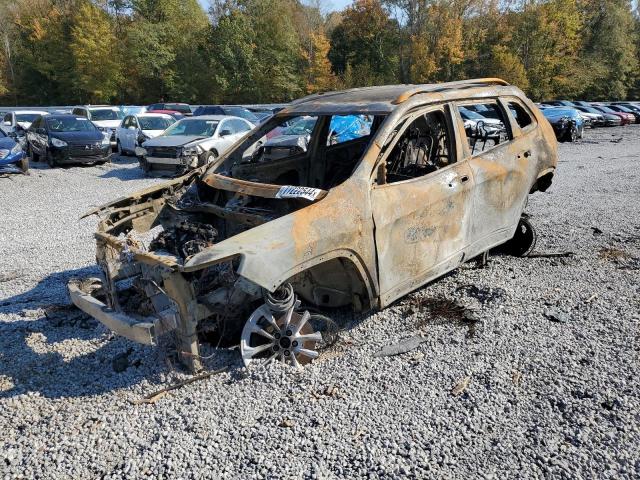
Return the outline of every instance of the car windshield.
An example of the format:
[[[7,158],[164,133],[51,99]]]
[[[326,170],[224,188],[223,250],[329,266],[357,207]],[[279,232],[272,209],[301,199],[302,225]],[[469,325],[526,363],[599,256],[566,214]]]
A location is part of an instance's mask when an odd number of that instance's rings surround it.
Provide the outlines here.
[[[188,119],[183,119],[175,123],[163,132],[162,136],[186,136],[209,137],[213,135],[218,124],[218,120],[207,120],[196,118],[192,118]]]
[[[486,120],[486,117],[485,117],[478,113],[467,109],[463,107],[459,109],[461,115],[463,119],[468,120]]]
[[[568,108],[549,108],[551,109],[547,109],[543,110],[543,114],[546,116],[571,116],[575,115],[575,110]]]
[[[259,120],[254,113],[245,108],[241,107],[225,107],[225,114],[243,118],[255,124],[259,123]]]
[[[627,113],[632,113],[632,110],[631,110],[625,106],[617,105],[613,107],[619,111],[621,111]]]
[[[578,107],[578,109],[585,112],[597,114],[599,114],[603,113],[591,107],[587,107],[581,106],[583,107]]]
[[[16,121],[19,122],[27,122],[31,123],[37,118],[41,115],[37,113],[18,113],[14,116],[16,116]]]
[[[94,121],[117,120],[124,118],[123,114],[119,110],[109,109],[98,109],[94,110],[90,110],[91,114],[91,119]]]
[[[191,109],[188,105],[180,104],[164,104],[165,110],[171,110],[183,113],[191,113]]]
[[[57,132],[73,132],[92,131],[96,131],[97,129],[92,122],[82,117],[54,117],[46,119],[50,131]]]
[[[617,113],[613,110],[607,107],[603,106],[597,106],[596,109],[606,113],[614,114]]]
[[[134,115],[143,113],[145,111],[145,107],[139,106],[123,106],[122,108],[121,106],[121,111],[126,115]]]
[[[307,118],[303,118],[296,121],[281,131],[281,135],[307,135],[311,133],[314,127],[318,117],[309,117]]]
[[[138,119],[140,126],[141,130],[164,130],[170,126],[175,121],[168,118],[161,117],[141,116]]]

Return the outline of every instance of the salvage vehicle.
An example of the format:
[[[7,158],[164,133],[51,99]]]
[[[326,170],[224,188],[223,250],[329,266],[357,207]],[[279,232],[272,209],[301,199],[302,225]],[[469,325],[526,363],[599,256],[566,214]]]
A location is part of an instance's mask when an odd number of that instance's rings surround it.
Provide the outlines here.
[[[598,110],[590,106],[579,106],[573,107],[580,112],[600,115],[603,119],[599,120],[598,126],[618,126],[622,125],[622,120],[619,116],[612,114],[606,113]]]
[[[192,111],[191,107],[187,104],[183,103],[157,103],[147,106],[147,112],[169,111],[173,111],[178,112],[184,116],[192,116]]]
[[[618,116],[621,120],[620,125],[628,125],[635,122],[635,117],[631,114],[624,112],[616,111],[606,106],[602,105],[595,105],[595,104],[591,107],[598,111],[606,114]]]
[[[584,120],[580,113],[576,108],[560,107],[552,107],[541,110],[543,114],[551,124],[558,140],[561,141],[574,142],[584,137]]]
[[[112,107],[107,105],[97,106],[79,106],[73,108],[71,114],[77,116],[81,116],[90,120],[99,130],[103,132],[106,138],[108,138],[112,147],[116,147],[116,129],[120,124],[124,116],[121,110],[117,107]]]
[[[0,130],[0,173],[27,173],[29,169],[29,160],[21,145],[17,140],[17,136],[15,133],[11,136]]]
[[[13,133],[18,137],[22,137],[35,119],[42,115],[47,115],[49,112],[32,110],[15,110],[4,114],[2,123],[0,126],[0,130],[9,135]]]
[[[640,123],[640,111],[637,111],[627,107],[623,105],[619,105],[615,104],[617,105],[607,105],[607,107],[615,112],[622,113],[626,113],[632,116],[633,116],[634,121],[633,119],[632,123]]]
[[[225,152],[247,132],[253,129],[254,125],[244,119],[238,117],[218,116],[213,115],[185,118],[173,124],[158,136],[143,143],[135,152],[139,159],[141,167],[146,173],[154,172],[163,175],[180,175],[192,169],[211,163],[217,157]]]
[[[110,161],[111,147],[109,139],[90,121],[86,118],[73,115],[51,115],[37,117],[27,132],[27,152],[32,161],[36,162],[44,159],[48,164],[52,168],[61,164],[80,163],[95,163],[102,164]]]
[[[172,116],[165,114],[147,113],[145,114],[134,114],[125,116],[121,124],[117,127],[116,132],[117,151],[119,156],[128,155],[135,155],[135,148],[140,146],[146,141],[159,135],[176,121]]]
[[[529,194],[550,188],[557,164],[557,141],[548,121],[522,91],[499,79],[479,79],[439,84],[378,86],[312,95],[296,101],[244,136],[209,165],[204,165],[186,175],[91,210],[86,215],[98,214],[97,261],[102,271],[102,278],[74,279],[68,284],[72,302],[116,333],[143,344],[156,344],[167,332],[175,341],[179,360],[195,371],[201,367],[200,342],[238,342],[245,366],[259,359],[283,361],[297,367],[319,356],[326,329],[317,310],[349,306],[358,311],[383,308],[442,275],[504,243],[524,244],[523,239],[532,237],[522,216]],[[307,116],[317,118],[306,150],[284,158],[265,160],[261,143],[268,132],[293,119]],[[504,138],[482,142],[473,152],[458,108],[481,106],[499,116],[506,128]],[[362,115],[372,119],[371,127],[362,137],[332,143],[329,129],[333,119],[347,115]]]

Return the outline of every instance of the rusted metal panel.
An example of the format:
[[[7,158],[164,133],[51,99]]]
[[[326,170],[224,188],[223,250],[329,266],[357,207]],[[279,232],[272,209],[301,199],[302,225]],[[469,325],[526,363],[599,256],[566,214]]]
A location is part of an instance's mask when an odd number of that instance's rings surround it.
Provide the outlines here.
[[[543,175],[547,187],[557,163],[557,146],[552,128],[532,102],[518,89],[498,79],[478,79],[446,84],[373,87],[315,95],[296,101],[265,124],[255,129],[211,165],[192,171],[186,176],[117,200],[87,213],[99,215],[97,260],[104,270],[106,303],[88,301],[84,292],[72,291],[78,306],[130,338],[148,327],[150,338],[174,324],[181,358],[192,369],[200,368],[198,338],[201,325],[231,320],[240,324],[247,320],[246,307],[260,303],[265,292],[275,292],[284,284],[298,286],[296,294],[308,301],[318,301],[314,292],[324,292],[327,305],[349,301],[355,306],[382,307],[512,236],[529,194]],[[377,115],[376,130],[353,149],[352,172],[335,185],[306,184],[301,175],[299,184],[289,185],[278,180],[296,161],[276,161],[271,165],[250,160],[234,170],[234,161],[285,119],[306,114],[316,115],[321,123],[332,115],[356,114]],[[387,159],[406,125],[435,108],[444,113],[451,137],[449,164],[427,175],[387,184]],[[478,101],[496,101],[501,107],[513,139],[481,153],[471,154],[457,104]],[[151,311],[139,323],[119,300],[119,280],[130,279],[130,285]],[[323,165],[332,148],[324,139],[309,141],[310,149],[301,158],[300,172],[311,178],[312,166]],[[534,127],[520,129],[504,102],[517,98],[534,116]],[[167,240],[161,243],[166,250],[181,238],[181,247],[168,252],[136,241],[135,235],[153,231],[160,226]],[[307,285],[328,268],[342,270],[331,278],[338,285]],[[213,241],[199,237],[203,224],[217,236]],[[174,321],[166,323],[169,310]]]

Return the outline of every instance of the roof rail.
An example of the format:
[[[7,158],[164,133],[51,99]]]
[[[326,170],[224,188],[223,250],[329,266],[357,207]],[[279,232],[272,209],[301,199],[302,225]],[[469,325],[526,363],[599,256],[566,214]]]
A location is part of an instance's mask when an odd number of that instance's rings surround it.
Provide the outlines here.
[[[510,84],[504,80],[497,78],[481,78],[479,79],[471,79],[459,81],[436,84],[431,84],[415,85],[414,88],[409,89],[397,97],[392,103],[395,104],[399,104],[404,102],[411,97],[418,94],[441,91],[458,88],[478,86],[478,87],[495,85],[502,86],[508,86]]]

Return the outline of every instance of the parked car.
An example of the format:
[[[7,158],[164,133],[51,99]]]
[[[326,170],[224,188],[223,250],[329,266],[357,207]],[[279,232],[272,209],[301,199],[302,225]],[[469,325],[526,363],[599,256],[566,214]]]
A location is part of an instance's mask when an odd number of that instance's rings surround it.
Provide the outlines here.
[[[557,162],[557,142],[549,123],[521,90],[497,79],[481,79],[431,85],[388,85],[311,96],[298,100],[239,140],[223,157],[184,176],[117,200],[87,213],[100,215],[97,233],[97,256],[103,279],[74,280],[68,284],[72,303],[124,337],[153,346],[168,331],[176,338],[177,358],[193,371],[201,368],[200,342],[226,338],[238,342],[245,366],[259,359],[281,360],[297,367],[317,357],[323,317],[310,310],[352,306],[355,310],[384,309],[406,295],[498,245],[508,243],[515,253],[524,254],[532,248],[532,226],[522,215],[529,194],[545,190],[552,184]],[[267,132],[303,115],[317,117],[310,141],[311,149],[268,162],[259,147]],[[457,107],[480,104],[501,115],[507,131],[505,140],[472,153]],[[371,116],[371,128],[366,135],[339,143],[330,141],[329,128],[333,116]],[[134,241],[141,234],[153,239],[145,244]],[[501,102],[518,110],[518,121],[512,114]]]
[[[4,173],[11,172],[18,172],[27,173],[29,169],[29,163],[28,158],[21,145],[17,140],[17,134],[13,131],[11,137],[2,130],[0,130],[0,172]]]
[[[620,116],[603,112],[591,106],[580,106],[573,107],[580,112],[587,113],[596,114],[602,116],[602,123],[598,126],[618,126],[622,125],[622,120]]]
[[[192,112],[191,108],[188,104],[182,103],[158,103],[147,106],[147,112],[152,112],[156,113],[159,111],[173,111],[181,113],[184,116],[191,116]]]
[[[116,147],[116,137],[115,130],[120,124],[124,116],[121,110],[117,107],[103,105],[101,106],[77,106],[72,109],[72,115],[85,117],[91,121],[109,140],[112,147]]]
[[[171,110],[155,110],[152,112],[147,112],[150,113],[159,114],[163,114],[171,116],[173,119],[177,121],[182,119],[186,116],[177,111]]]
[[[625,113],[633,116],[633,120],[634,119],[632,123],[640,123],[640,110],[636,111],[632,109],[622,105],[616,105],[607,105],[607,108],[616,112],[623,113]]]
[[[0,125],[0,130],[7,134],[15,133],[18,136],[23,136],[26,131],[35,119],[42,115],[47,115],[49,112],[32,110],[16,110],[14,111],[6,112],[3,117],[2,125]]]
[[[595,110],[612,115],[618,116],[621,120],[621,125],[627,125],[635,122],[635,117],[631,114],[624,112],[620,112],[613,110],[607,106],[601,105],[595,105],[591,105]]]
[[[597,127],[604,126],[605,122],[603,114],[587,112],[579,110],[577,106],[573,108],[576,108],[583,119],[585,123],[585,128],[589,127],[593,128]]]
[[[136,115],[128,115],[123,119],[121,124],[117,127],[116,131],[117,151],[119,155],[135,154],[135,148],[140,146],[146,141],[159,135],[176,121],[172,116],[165,114],[148,113]]]
[[[607,105],[621,105],[626,107],[634,111],[635,112],[640,112],[640,102],[622,101],[618,101],[614,102],[611,102]]]
[[[230,147],[249,131],[253,129],[254,125],[244,119],[238,117],[216,116],[199,116],[197,117],[185,118],[173,124],[158,136],[143,143],[141,148],[136,149],[136,155],[139,157],[142,169],[147,173],[156,171],[162,174],[182,174],[192,169],[211,163],[216,158],[227,151]]]
[[[467,137],[474,143],[478,141],[490,140],[494,141],[499,140],[500,136],[505,133],[505,125],[497,118],[486,117],[471,109],[463,107],[460,107],[458,110],[464,122],[464,126],[467,133]]]
[[[255,125],[260,124],[260,119],[252,112],[246,108],[241,106],[225,105],[205,105],[197,107],[193,114],[194,116],[213,115],[235,116],[238,117],[243,118]]]
[[[551,124],[558,140],[564,141],[574,142],[584,137],[584,120],[576,108],[562,107],[554,107],[541,110],[545,117]]]
[[[76,163],[104,163],[110,161],[111,148],[109,139],[90,121],[86,118],[73,115],[48,115],[38,117],[27,131],[27,151],[32,161],[45,160],[51,168],[61,164]]]
[[[576,104],[576,102],[565,100],[554,100],[550,101],[545,101],[542,103],[553,106],[557,106],[574,107]]]

